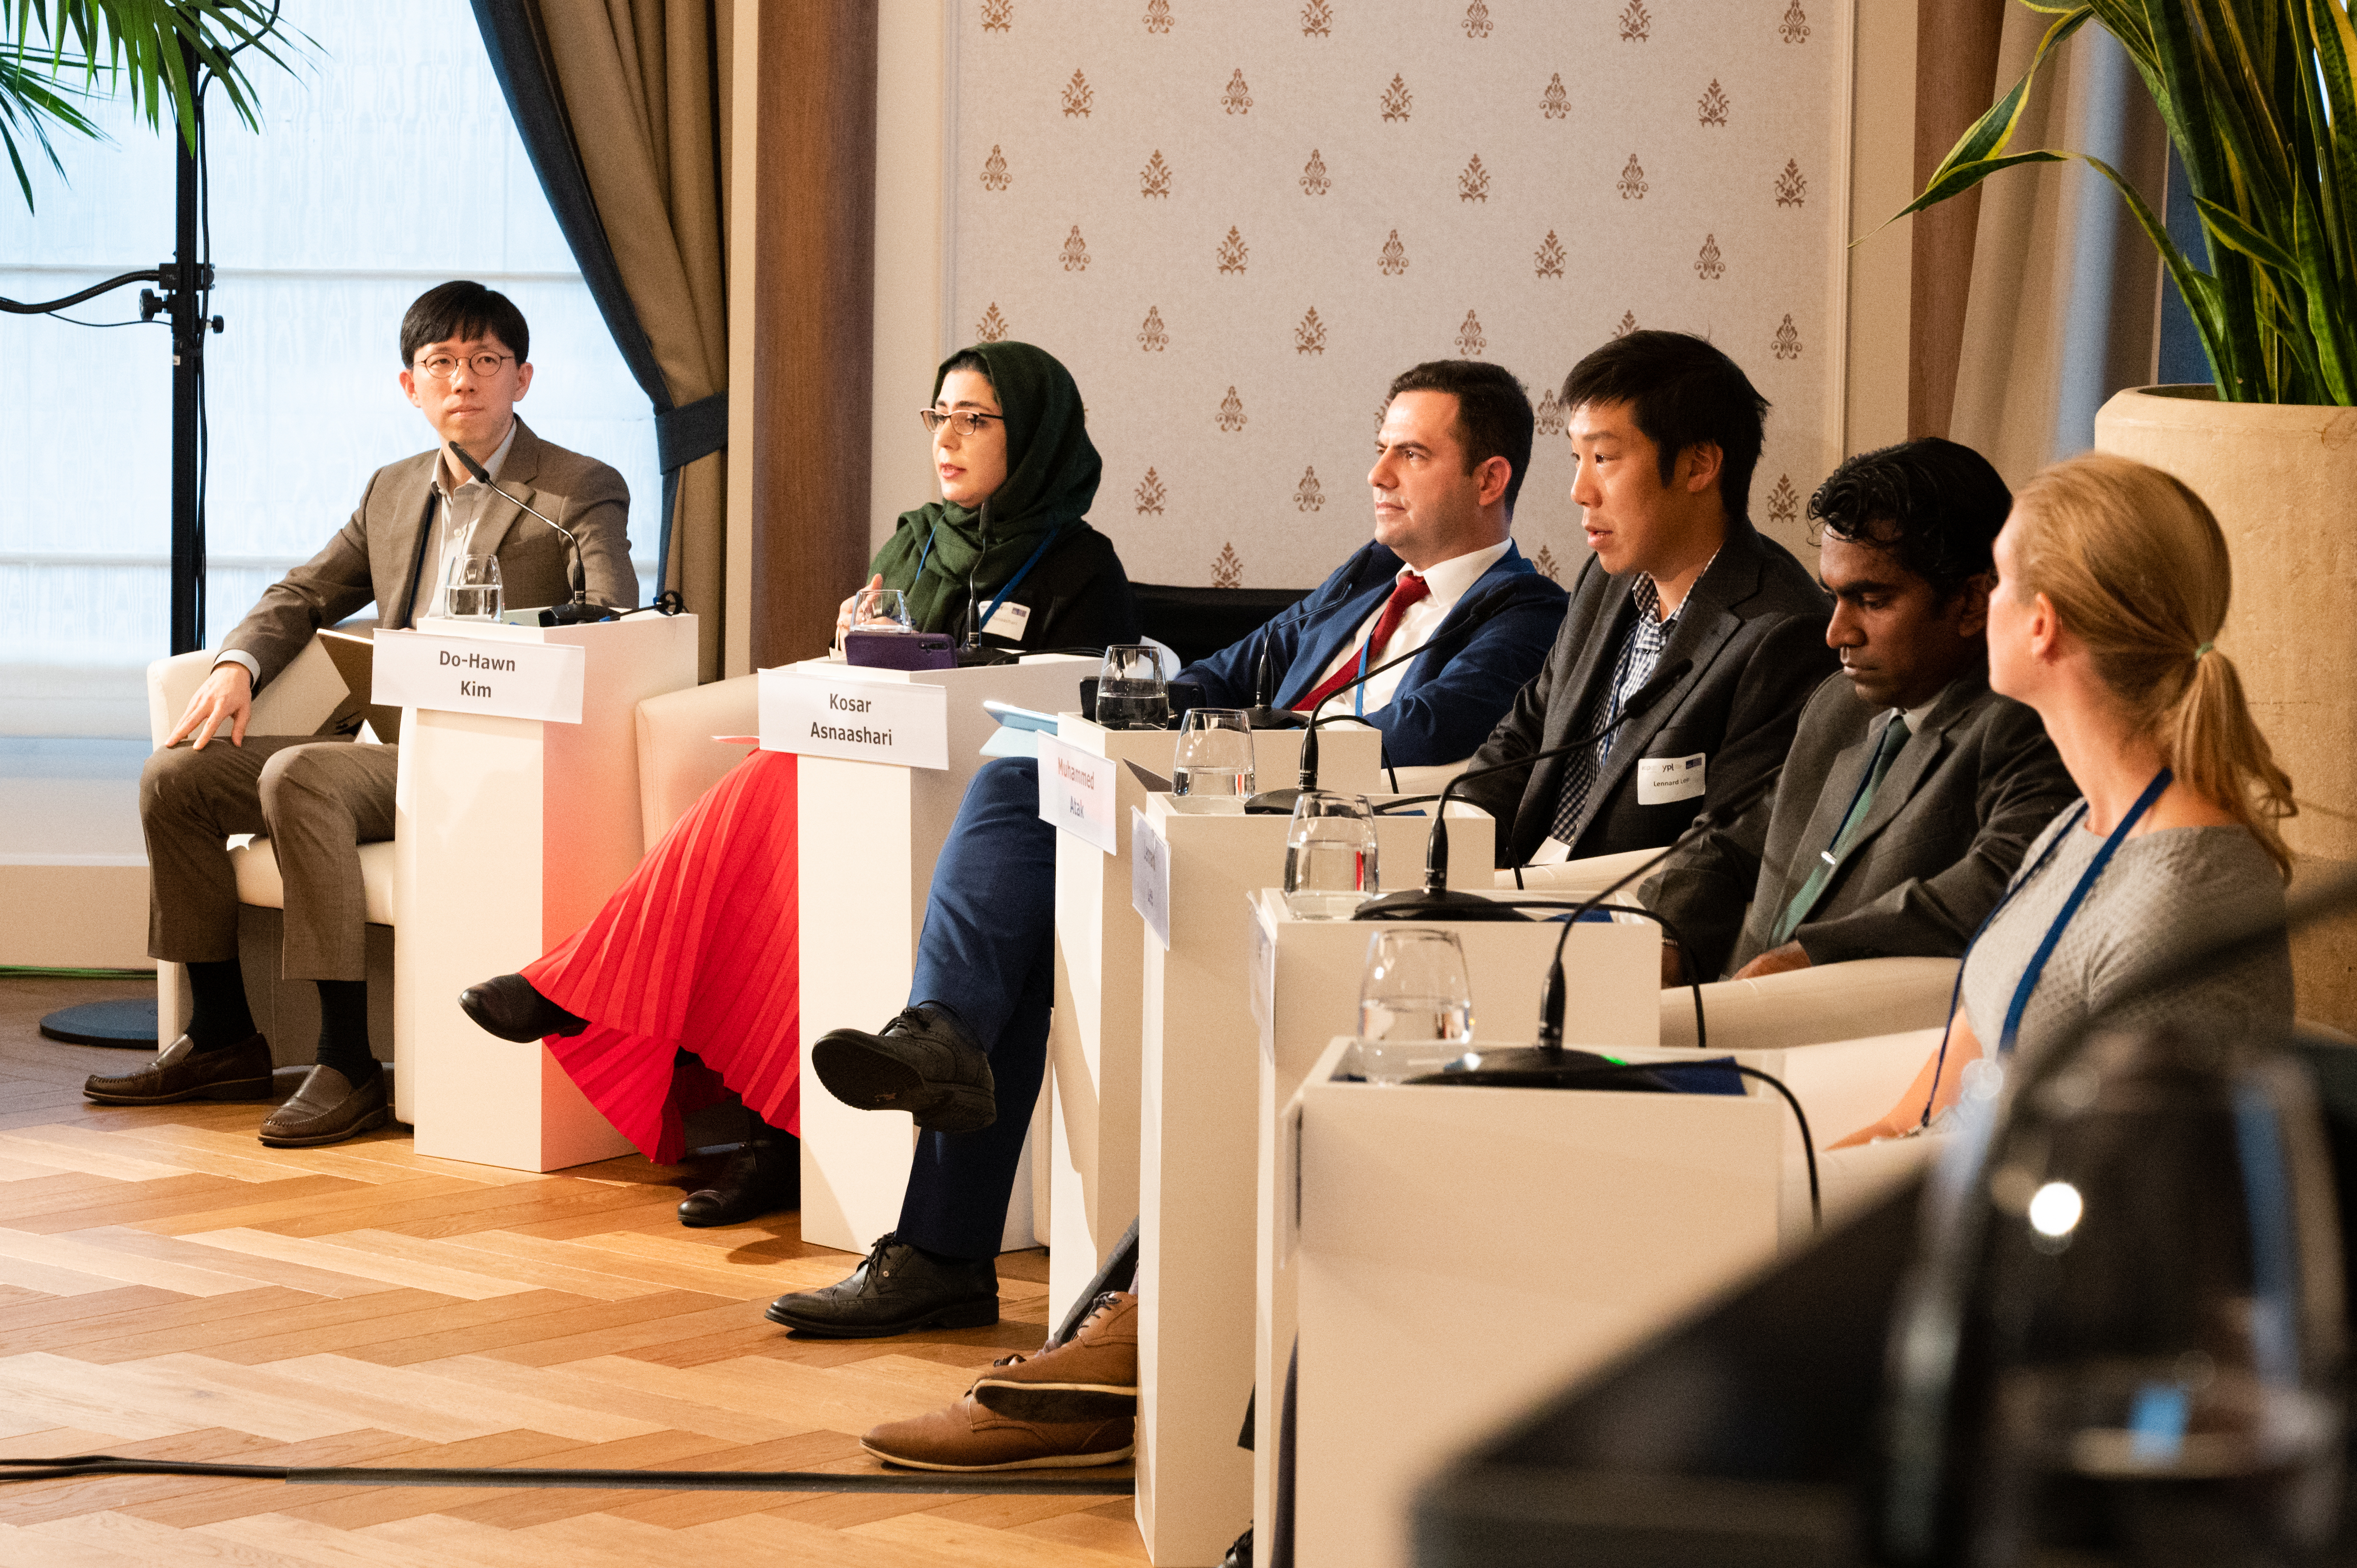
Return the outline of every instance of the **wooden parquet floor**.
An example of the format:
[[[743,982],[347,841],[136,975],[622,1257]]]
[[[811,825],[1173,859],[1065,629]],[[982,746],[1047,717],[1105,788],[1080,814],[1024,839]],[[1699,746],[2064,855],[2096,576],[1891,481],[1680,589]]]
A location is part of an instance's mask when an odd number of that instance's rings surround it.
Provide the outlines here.
[[[0,978],[0,1457],[105,1453],[283,1466],[501,1466],[874,1472],[857,1433],[947,1402],[995,1356],[1036,1347],[1046,1334],[1046,1256],[1033,1251],[1000,1260],[1002,1321],[996,1328],[861,1341],[798,1340],[761,1318],[770,1296],[841,1279],[856,1258],[801,1242],[795,1215],[728,1230],[687,1230],[672,1212],[698,1173],[626,1158],[544,1176],[423,1158],[398,1130],[311,1152],[267,1150],[253,1138],[263,1103],[106,1109],[79,1097],[86,1073],[122,1071],[133,1055],[38,1039],[38,1017],[58,1005],[140,993],[134,984]],[[0,1563],[14,1568],[109,1568],[183,1563],[244,1568],[807,1563],[844,1568],[932,1568],[950,1563],[1085,1568],[1146,1561],[1128,1498],[319,1487],[206,1478],[110,1477],[0,1486]]]

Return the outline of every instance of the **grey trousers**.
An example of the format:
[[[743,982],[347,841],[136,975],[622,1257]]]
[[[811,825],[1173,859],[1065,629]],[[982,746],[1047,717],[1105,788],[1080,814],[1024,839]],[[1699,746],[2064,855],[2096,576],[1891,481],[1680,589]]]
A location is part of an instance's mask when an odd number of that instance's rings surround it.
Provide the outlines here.
[[[178,962],[221,961],[238,956],[235,878],[224,841],[232,834],[266,833],[272,842],[285,886],[283,972],[287,979],[365,980],[365,901],[358,845],[393,837],[398,747],[301,736],[249,736],[242,746],[231,745],[223,733],[200,751],[186,744],[151,755],[142,774],[140,805],[151,873],[150,956]]]

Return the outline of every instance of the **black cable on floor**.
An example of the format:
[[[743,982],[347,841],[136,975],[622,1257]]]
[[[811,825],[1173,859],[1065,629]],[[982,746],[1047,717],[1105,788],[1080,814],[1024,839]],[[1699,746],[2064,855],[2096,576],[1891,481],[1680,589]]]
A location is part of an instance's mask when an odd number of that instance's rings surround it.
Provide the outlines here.
[[[804,1471],[658,1471],[640,1469],[554,1469],[447,1467],[275,1466],[135,1458],[93,1455],[66,1457],[0,1459],[0,1482],[145,1475],[279,1481],[293,1485],[373,1487],[565,1488],[830,1493],[1001,1494],[1040,1496],[1130,1496],[1135,1488],[1132,1478],[1076,1476],[1062,1470],[1005,1472],[899,1472],[852,1474]]]

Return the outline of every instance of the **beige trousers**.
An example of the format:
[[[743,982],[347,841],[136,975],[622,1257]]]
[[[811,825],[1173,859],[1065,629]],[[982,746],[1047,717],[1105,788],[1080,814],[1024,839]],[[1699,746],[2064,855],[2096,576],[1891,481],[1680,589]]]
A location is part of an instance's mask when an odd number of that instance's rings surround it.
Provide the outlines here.
[[[150,956],[179,962],[221,961],[237,957],[237,897],[225,839],[240,833],[266,833],[272,842],[285,886],[283,972],[287,979],[365,980],[365,901],[358,846],[393,837],[398,747],[296,736],[249,736],[241,747],[219,736],[200,752],[186,744],[151,755],[142,775],[140,806],[151,874]]]

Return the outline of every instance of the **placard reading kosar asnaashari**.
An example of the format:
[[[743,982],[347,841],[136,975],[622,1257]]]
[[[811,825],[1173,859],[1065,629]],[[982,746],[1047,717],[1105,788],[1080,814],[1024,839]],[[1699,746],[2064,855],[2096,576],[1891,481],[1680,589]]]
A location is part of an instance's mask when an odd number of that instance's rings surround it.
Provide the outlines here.
[[[942,686],[923,682],[815,675],[789,668],[759,671],[759,707],[762,749],[939,770],[947,767],[947,693]]]
[[[586,654],[581,645],[446,636],[401,630],[379,630],[372,639],[371,701],[380,705],[419,708],[572,724],[581,723]]]

